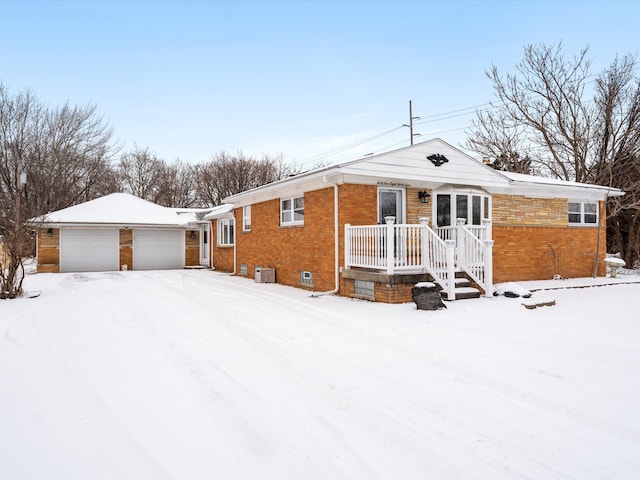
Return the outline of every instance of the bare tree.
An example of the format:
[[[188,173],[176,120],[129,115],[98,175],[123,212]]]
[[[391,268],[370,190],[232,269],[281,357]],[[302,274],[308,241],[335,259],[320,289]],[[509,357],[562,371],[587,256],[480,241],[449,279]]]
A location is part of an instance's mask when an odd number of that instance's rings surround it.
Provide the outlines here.
[[[589,77],[590,62],[586,56],[588,49],[584,49],[570,60],[564,58],[560,44],[554,46],[530,45],[525,48],[523,61],[516,65],[516,74],[502,75],[495,65],[487,73],[498,99],[494,106],[498,112],[479,116],[466,144],[472,149],[485,144],[485,150],[493,144],[497,148],[508,147],[500,153],[508,157],[512,154],[509,149],[517,148],[521,155],[530,157],[539,170],[549,172],[557,178],[582,182],[588,180],[589,155],[591,151],[591,132],[594,122],[594,109],[584,99],[585,88]]]
[[[625,56],[620,59],[616,58],[609,68],[596,79],[595,105],[600,113],[596,125],[596,139],[595,148],[597,156],[590,173],[594,183],[615,187],[627,192],[623,197],[614,197],[607,204],[609,218],[608,241],[613,251],[620,252],[629,266],[640,259],[640,79],[633,76],[637,66],[636,56]]]
[[[194,170],[196,181],[196,196],[198,205],[219,205],[223,199],[234,194],[272,182],[288,176],[291,171],[285,162],[282,155],[274,156],[264,155],[260,160],[245,156],[242,152],[232,155],[221,151],[213,156],[210,162],[196,166]]]
[[[164,160],[158,157],[147,148],[141,148],[137,146],[132,151],[122,154],[118,163],[117,169],[121,187],[125,191],[143,199],[156,203],[159,203],[166,178],[166,164]]]
[[[196,167],[190,164],[186,164],[179,160],[165,167],[164,174],[163,188],[159,203],[166,206],[187,208],[196,206],[196,192],[195,188],[196,184]]]
[[[572,181],[609,185],[627,191],[625,197],[608,202],[609,247],[621,252],[629,265],[640,258],[640,177],[638,168],[640,141],[640,94],[638,80],[634,75],[637,65],[636,57],[627,56],[613,62],[611,66],[593,80],[586,48],[567,60],[560,44],[553,46],[526,46],[523,59],[516,67],[516,73],[503,76],[494,65],[487,73],[498,99],[490,113],[479,113],[465,146],[496,159],[528,159],[534,172]],[[595,89],[590,86],[595,82]]]
[[[110,161],[115,147],[111,144],[112,131],[97,114],[95,106],[73,107],[67,104],[57,108],[46,108],[29,90],[13,94],[0,82],[0,233],[3,237],[3,254],[0,258],[0,297],[18,297],[22,291],[23,257],[33,254],[34,242],[34,225],[27,224],[27,220],[98,196],[111,185],[108,178],[113,176]]]
[[[489,111],[484,112],[480,111],[477,115],[477,119],[473,120],[472,125],[474,134],[467,139],[466,147],[481,154],[483,158],[487,159],[492,167],[498,170],[510,171],[518,173],[533,174],[535,170],[532,158],[536,153],[526,140],[525,132],[521,125],[513,121],[502,111],[493,112]]]

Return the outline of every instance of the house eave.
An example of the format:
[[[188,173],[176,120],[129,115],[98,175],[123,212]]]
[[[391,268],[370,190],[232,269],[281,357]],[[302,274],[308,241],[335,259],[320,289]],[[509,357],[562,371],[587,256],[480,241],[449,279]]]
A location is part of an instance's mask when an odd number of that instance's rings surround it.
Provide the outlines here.
[[[493,194],[528,196],[540,198],[571,198],[598,201],[603,201],[610,197],[618,197],[624,195],[624,192],[617,189],[611,189],[601,186],[584,184],[568,185],[536,183],[512,181],[508,188],[488,188],[487,190]]]
[[[145,228],[170,229],[180,229],[187,230],[191,225],[204,222],[192,222],[181,224],[140,223],[96,222],[49,222],[45,221],[40,223],[34,223],[34,226],[38,228],[113,228],[117,227],[122,229]]]

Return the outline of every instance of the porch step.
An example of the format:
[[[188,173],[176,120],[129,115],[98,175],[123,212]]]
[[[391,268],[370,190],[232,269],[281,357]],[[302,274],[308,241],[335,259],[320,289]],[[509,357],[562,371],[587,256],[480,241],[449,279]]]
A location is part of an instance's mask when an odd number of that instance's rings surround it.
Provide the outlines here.
[[[478,298],[481,296],[481,292],[476,288],[471,286],[471,281],[460,273],[459,272],[454,280],[455,286],[454,290],[455,294],[455,300],[467,299]],[[446,301],[446,294],[445,296],[444,296]]]
[[[481,292],[476,288],[470,286],[456,287],[454,291],[455,293],[455,300],[467,299],[478,298],[481,296]]]

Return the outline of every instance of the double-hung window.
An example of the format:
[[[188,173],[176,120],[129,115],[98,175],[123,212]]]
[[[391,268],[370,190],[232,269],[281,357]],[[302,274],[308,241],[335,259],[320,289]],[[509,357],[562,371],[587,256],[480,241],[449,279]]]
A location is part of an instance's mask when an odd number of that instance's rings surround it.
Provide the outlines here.
[[[218,246],[233,246],[235,241],[235,230],[234,226],[235,220],[232,218],[225,219],[218,219]]]
[[[247,206],[243,206],[243,222],[242,227],[243,231],[251,231],[251,206],[249,205]]]
[[[282,225],[300,225],[304,224],[304,199],[303,195],[298,197],[294,197],[283,199],[281,199],[280,208],[280,216],[281,214],[280,223]]]
[[[570,225],[592,225],[597,224],[597,202],[592,202],[584,201],[570,200],[568,203],[568,221]]]

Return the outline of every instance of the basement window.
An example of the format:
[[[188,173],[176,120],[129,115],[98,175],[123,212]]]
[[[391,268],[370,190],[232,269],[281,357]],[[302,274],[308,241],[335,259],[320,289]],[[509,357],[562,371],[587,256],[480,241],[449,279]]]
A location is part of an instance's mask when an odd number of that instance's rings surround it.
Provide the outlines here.
[[[354,282],[354,294],[358,296],[369,298],[374,298],[374,282],[370,281],[360,280],[355,279]]]
[[[306,271],[301,271],[300,274],[300,284],[305,285],[313,285],[313,276],[312,272]]]

